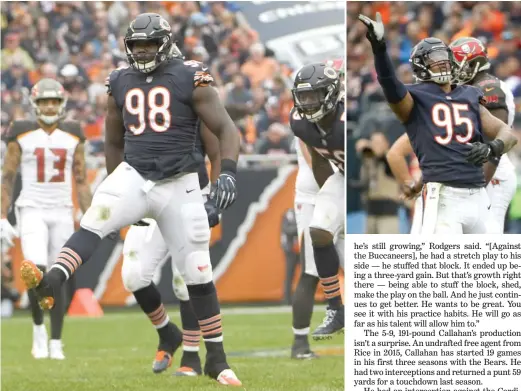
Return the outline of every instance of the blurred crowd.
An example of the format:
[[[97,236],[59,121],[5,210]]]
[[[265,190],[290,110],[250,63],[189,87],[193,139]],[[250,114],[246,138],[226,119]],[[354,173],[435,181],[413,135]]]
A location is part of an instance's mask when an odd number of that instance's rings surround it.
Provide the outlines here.
[[[177,45],[189,60],[201,61],[209,65],[223,99],[242,136],[242,153],[285,154],[290,153],[289,113],[292,103],[290,75],[293,71],[289,65],[278,62],[273,52],[259,41],[257,32],[251,29],[240,12],[240,2],[66,2],[30,1],[26,2],[2,2],[1,30],[2,34],[1,119],[2,135],[12,120],[32,118],[32,110],[28,99],[30,88],[40,79],[46,77],[55,78],[62,82],[68,94],[67,117],[81,121],[88,141],[89,165],[94,168],[105,163],[102,158],[106,97],[105,80],[112,70],[127,63],[123,38],[131,21],[142,12],[158,12],[170,22]]]
[[[347,46],[346,101],[348,125],[347,157],[347,195],[348,233],[409,233],[412,204],[401,202],[399,189],[385,160],[385,154],[393,143],[406,130],[390,110],[376,78],[371,48],[365,36],[367,29],[357,18],[359,12],[374,19],[375,12],[380,12],[384,23],[388,52],[394,64],[398,76],[405,84],[414,82],[408,61],[412,49],[421,39],[431,36],[440,38],[447,44],[458,38],[468,36],[480,39],[487,47],[492,66],[491,72],[505,82],[514,94],[517,113],[521,110],[521,2],[377,2],[367,3],[347,2]],[[516,166],[518,177],[518,190],[508,212],[507,231],[511,233],[521,233],[521,143],[508,154]],[[521,116],[516,114],[514,129],[521,138]],[[411,172],[418,172],[417,162],[410,161]]]

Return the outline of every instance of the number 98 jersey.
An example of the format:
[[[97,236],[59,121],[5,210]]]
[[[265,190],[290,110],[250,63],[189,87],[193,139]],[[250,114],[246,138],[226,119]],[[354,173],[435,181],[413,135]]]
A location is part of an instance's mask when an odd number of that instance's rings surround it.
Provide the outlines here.
[[[344,100],[338,100],[335,114],[335,118],[330,131],[325,133],[321,131],[317,125],[300,116],[297,110],[293,108],[290,114],[290,126],[295,135],[303,141],[308,146],[313,148],[322,156],[327,159],[344,175],[345,167],[345,118]]]
[[[196,172],[204,159],[196,145],[199,128],[197,115],[193,108],[192,93],[197,86],[209,86],[213,79],[203,64],[195,61],[186,61],[174,58],[163,63],[153,72],[146,74],[138,71],[131,67],[116,70],[112,72],[106,82],[107,93],[113,97],[122,114],[125,130],[124,160],[141,174],[145,179],[158,180],[168,178],[183,172]]]
[[[466,155],[471,149],[470,143],[479,142],[484,142],[481,127],[480,104],[483,100],[483,94],[480,89],[469,85],[458,86],[447,94],[437,85],[433,83],[420,83],[415,85],[408,85],[407,88],[414,100],[414,105],[408,120],[404,125],[418,160],[423,176],[424,183],[432,182],[441,183],[448,186],[463,188],[480,188],[485,186],[485,180],[482,166],[477,166],[466,161]]]

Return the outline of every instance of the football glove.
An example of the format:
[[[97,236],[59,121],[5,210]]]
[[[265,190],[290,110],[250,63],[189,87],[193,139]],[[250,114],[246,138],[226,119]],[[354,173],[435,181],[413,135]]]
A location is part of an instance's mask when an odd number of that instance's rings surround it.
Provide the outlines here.
[[[488,161],[489,159],[493,158],[497,158],[501,156],[503,152],[504,148],[504,144],[502,140],[496,140],[493,141],[489,144],[478,142],[470,144],[473,146],[466,156],[466,160],[470,163],[477,165],[481,165]]]
[[[3,249],[7,249],[13,246],[13,239],[18,236],[17,232],[16,231],[9,222],[6,218],[0,220],[1,238],[1,244]]]
[[[235,173],[228,171],[223,171],[219,176],[217,183],[217,193],[216,204],[220,210],[224,210],[230,207],[234,203],[237,198],[237,189],[236,182]]]
[[[378,49],[379,50],[385,49],[384,30],[384,25],[382,21],[381,15],[378,11],[376,14],[376,22],[366,16],[359,14],[358,19],[366,25],[367,29],[366,37],[370,42],[374,50]]]

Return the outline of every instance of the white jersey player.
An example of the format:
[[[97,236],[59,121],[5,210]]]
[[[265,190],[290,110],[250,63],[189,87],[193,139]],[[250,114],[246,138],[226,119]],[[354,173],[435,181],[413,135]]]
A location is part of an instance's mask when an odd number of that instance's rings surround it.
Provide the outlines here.
[[[80,206],[84,212],[89,206],[92,198],[86,175],[84,152],[84,138],[79,121],[61,121],[65,111],[66,99],[62,85],[54,79],[43,79],[33,87],[30,99],[36,113],[36,121],[22,120],[13,122],[8,132],[7,149],[3,167],[1,211],[2,241],[7,247],[13,244],[12,239],[17,234],[6,218],[10,207],[14,182],[19,168],[22,180],[22,188],[14,206],[23,255],[43,270],[50,267],[63,245],[74,231],[72,188],[73,176],[76,184]],[[63,294],[56,297],[57,305],[51,312],[51,339],[49,343],[46,329],[43,323],[43,313],[32,290],[29,294],[34,326],[32,355],[37,359],[49,357],[56,359],[64,359],[61,340],[64,311]]]

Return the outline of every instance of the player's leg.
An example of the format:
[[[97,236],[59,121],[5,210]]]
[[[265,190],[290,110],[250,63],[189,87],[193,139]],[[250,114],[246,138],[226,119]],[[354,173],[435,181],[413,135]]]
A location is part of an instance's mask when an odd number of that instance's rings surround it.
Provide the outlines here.
[[[50,267],[58,255],[63,245],[74,232],[74,224],[72,208],[54,209],[52,216],[48,215],[49,239],[49,263],[48,267]],[[51,325],[51,337],[49,344],[50,358],[61,360],[65,359],[63,351],[63,345],[61,339],[65,314],[66,286],[62,286],[60,290],[56,292],[54,306],[50,311]]]
[[[18,224],[20,228],[20,237],[22,250],[24,258],[30,260],[43,272],[47,269],[48,228],[43,217],[44,211],[34,208],[25,207],[19,209],[17,215]],[[47,358],[49,356],[48,345],[48,336],[44,320],[43,311],[38,302],[38,298],[34,289],[28,289],[28,295],[33,323],[33,337],[32,354],[35,359]]]
[[[50,309],[54,304],[54,295],[60,290],[61,286],[83,263],[87,262],[96,249],[102,238],[113,232],[138,221],[147,214],[147,202],[142,187],[145,183],[144,179],[131,167],[126,163],[121,163],[102,183],[95,192],[91,206],[86,212],[81,221],[81,228],[68,239],[48,273],[44,274],[31,261],[23,261],[21,268],[21,276],[27,288],[36,288],[40,304],[45,309]]]
[[[142,311],[147,315],[158,334],[159,342],[152,369],[154,373],[161,373],[171,365],[173,354],[181,342],[181,331],[170,320],[164,306],[159,292],[153,281],[154,274],[168,255],[168,251],[155,221],[150,219],[146,219],[130,227],[125,237],[123,253],[122,279],[126,289],[133,294]]]
[[[422,207],[420,219],[421,221],[421,235],[440,234],[462,234],[464,221],[463,205],[468,201],[465,197],[465,190],[468,196],[468,189],[458,189],[435,183],[429,183],[424,186],[422,190]]]
[[[164,239],[171,253],[180,252],[177,267],[187,286],[191,303],[197,317],[207,352],[204,372],[222,384],[235,385],[241,384],[227,363],[226,357],[223,346],[223,335],[220,308],[214,283],[209,251],[210,231],[202,194],[199,187],[198,175],[194,173],[185,175],[172,181],[156,186],[151,192],[152,205],[160,206],[154,213]]]
[[[505,180],[497,181],[493,179],[486,188],[490,200],[491,206],[489,212],[489,220],[487,223],[487,233],[498,234],[504,233],[504,227],[506,214],[510,203],[516,192],[517,182],[515,171],[509,170],[508,176]]]
[[[487,226],[490,222],[490,213],[491,203],[485,187],[480,189],[472,189],[471,194],[467,196],[466,204],[468,206],[465,210],[465,218],[463,226],[463,234],[484,234],[489,232]]]
[[[190,300],[187,286],[183,278],[175,265],[180,262],[172,257],[173,290],[180,303],[180,312],[183,330],[183,356],[182,356],[179,369],[175,373],[176,376],[193,376],[200,375],[202,371],[201,363],[199,355],[199,350],[201,333],[197,317],[192,307]]]
[[[328,303],[328,308],[323,323],[312,333],[315,338],[327,337],[344,329],[344,306],[342,302],[338,272],[340,264],[338,252],[335,247],[334,240],[335,235],[343,230],[345,222],[344,201],[344,176],[338,172],[328,178],[317,195],[314,212],[310,226],[310,232],[317,271]]]
[[[294,336],[291,352],[291,357],[295,359],[312,359],[316,357],[315,353],[311,351],[308,338],[314,303],[314,298],[319,280],[313,255],[313,251],[309,229],[309,224],[313,215],[314,205],[310,204],[301,204],[295,209],[298,232],[301,239],[300,252],[301,272],[297,286],[292,301],[292,328]]]

